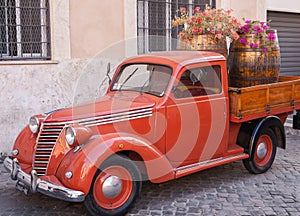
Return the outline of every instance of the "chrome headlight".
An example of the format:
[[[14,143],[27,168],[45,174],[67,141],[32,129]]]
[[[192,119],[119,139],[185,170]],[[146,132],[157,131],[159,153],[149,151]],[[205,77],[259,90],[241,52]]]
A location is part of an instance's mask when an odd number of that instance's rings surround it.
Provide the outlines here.
[[[70,146],[71,144],[71,146],[75,144],[76,138],[76,132],[74,128],[70,126],[69,125],[66,129],[65,136],[66,141]]]
[[[36,116],[32,116],[29,120],[29,127],[32,133],[37,133],[39,129],[40,123],[39,124],[39,120]]]

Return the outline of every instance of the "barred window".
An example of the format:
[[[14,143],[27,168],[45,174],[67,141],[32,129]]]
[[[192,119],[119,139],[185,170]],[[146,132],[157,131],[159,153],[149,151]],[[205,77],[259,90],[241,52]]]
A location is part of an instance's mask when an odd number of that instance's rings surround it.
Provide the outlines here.
[[[51,58],[50,39],[49,9],[49,0],[0,0],[0,28],[1,32],[0,43],[0,60],[16,60],[39,59],[47,60]]]
[[[171,22],[175,15],[181,7],[185,7],[191,14],[195,7],[201,7],[201,9],[204,9],[206,4],[214,8],[216,7],[216,0],[137,0],[137,13],[138,47],[138,53],[145,53],[153,51],[157,51],[172,50],[176,49],[177,44],[176,40],[172,40],[172,37],[176,39],[180,29],[171,27]]]

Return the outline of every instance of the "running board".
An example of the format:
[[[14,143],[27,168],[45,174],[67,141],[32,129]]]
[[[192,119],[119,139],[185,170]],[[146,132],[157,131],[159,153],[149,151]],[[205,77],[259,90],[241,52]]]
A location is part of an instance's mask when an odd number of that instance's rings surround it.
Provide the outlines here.
[[[223,157],[205,161],[181,167],[174,169],[175,177],[175,178],[179,178],[196,172],[207,169],[225,164],[239,160],[245,159],[249,157],[249,155],[244,153],[242,154],[236,155],[228,157]]]

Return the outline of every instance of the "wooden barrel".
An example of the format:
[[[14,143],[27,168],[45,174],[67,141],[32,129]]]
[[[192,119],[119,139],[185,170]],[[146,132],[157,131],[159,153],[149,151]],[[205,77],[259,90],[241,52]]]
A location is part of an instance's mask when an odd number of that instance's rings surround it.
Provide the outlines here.
[[[202,34],[200,35],[194,35],[194,36],[191,40],[187,41],[185,41],[179,40],[177,44],[177,50],[189,50],[206,51],[210,51],[219,53],[223,55],[227,58],[228,56],[228,52],[227,47],[226,40],[221,41],[217,41],[214,34]]]
[[[272,43],[261,40],[256,39],[253,34],[249,34],[241,36],[245,38],[249,42],[246,46],[238,41],[234,42],[231,47],[228,59],[229,79],[229,85],[233,87],[248,87],[250,86],[278,82],[279,75],[280,71],[280,51],[277,34],[277,30],[268,30],[267,33],[273,33],[275,39]],[[269,51],[266,52],[263,48],[255,48],[250,47],[250,43],[256,43],[260,47],[267,43]]]

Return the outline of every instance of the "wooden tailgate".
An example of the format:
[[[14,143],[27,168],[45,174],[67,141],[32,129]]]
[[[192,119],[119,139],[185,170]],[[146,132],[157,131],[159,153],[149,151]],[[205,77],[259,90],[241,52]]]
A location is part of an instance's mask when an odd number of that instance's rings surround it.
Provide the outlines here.
[[[281,76],[278,83],[266,84],[243,88],[235,88],[229,87],[230,109],[231,121],[236,122],[241,122],[263,117],[269,115],[273,115],[285,112],[290,112],[297,109],[300,109],[300,77],[294,76]]]

